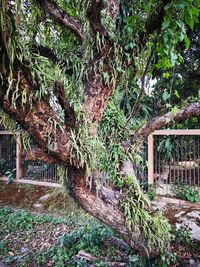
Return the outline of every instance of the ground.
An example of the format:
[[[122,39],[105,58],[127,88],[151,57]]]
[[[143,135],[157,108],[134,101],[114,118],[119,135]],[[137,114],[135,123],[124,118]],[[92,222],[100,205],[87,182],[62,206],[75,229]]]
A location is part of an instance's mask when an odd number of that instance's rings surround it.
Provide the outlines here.
[[[151,260],[139,257],[128,249],[116,246],[116,234],[111,230],[104,226],[84,212],[69,198],[68,194],[61,189],[55,189],[39,186],[23,185],[0,183],[0,265],[25,267],[48,266],[55,266],[59,267],[66,266],[134,266],[142,267],[149,266],[162,267],[177,266],[200,267],[200,242],[191,239],[190,234],[186,227],[181,226],[180,230],[173,230],[174,238],[171,244],[171,253],[168,247],[165,252],[156,259]],[[200,209],[199,204],[188,205],[188,202],[174,202],[166,204],[166,200],[160,199],[153,203],[155,207],[163,210],[166,215],[172,220],[173,224],[179,223],[184,218],[189,218],[192,223],[191,214],[197,217],[198,223]]]

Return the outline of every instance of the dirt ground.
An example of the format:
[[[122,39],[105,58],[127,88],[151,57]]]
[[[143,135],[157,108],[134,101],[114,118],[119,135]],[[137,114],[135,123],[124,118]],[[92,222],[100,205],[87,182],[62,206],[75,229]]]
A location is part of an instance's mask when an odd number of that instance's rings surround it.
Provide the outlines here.
[[[64,190],[59,188],[52,188],[41,186],[20,184],[14,183],[8,184],[4,182],[0,182],[0,206],[10,206],[16,208],[23,208],[27,209],[31,211],[36,211],[40,213],[50,213],[56,215],[63,216],[69,214],[70,212],[74,212],[79,210],[78,206],[74,202]]]

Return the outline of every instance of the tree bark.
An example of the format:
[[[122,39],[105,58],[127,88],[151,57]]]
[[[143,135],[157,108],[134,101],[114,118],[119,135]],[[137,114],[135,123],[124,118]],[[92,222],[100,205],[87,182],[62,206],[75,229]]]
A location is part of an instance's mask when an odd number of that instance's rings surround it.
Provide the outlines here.
[[[79,204],[80,206],[102,222],[113,229],[118,232],[125,242],[130,245],[133,249],[141,255],[145,256],[149,256],[146,251],[147,241],[145,237],[143,232],[137,233],[130,232],[126,226],[125,221],[124,215],[120,207],[119,192],[114,190],[110,188],[101,188],[98,193],[94,187],[90,189],[86,182],[86,177],[84,169],[77,169],[76,167],[70,166],[68,169],[68,188],[71,195]],[[153,248],[150,254],[152,256],[156,255],[159,252],[157,248]],[[104,191],[104,193],[101,192]]]
[[[32,81],[26,72],[28,70],[24,67],[19,67],[21,68],[15,70],[13,78],[14,82],[12,86],[12,90],[7,95],[7,90],[9,86],[7,78],[5,76],[1,76],[4,78],[2,82],[3,84],[1,88],[0,95],[0,104],[1,108],[23,127],[33,138],[35,142],[41,149],[47,153],[48,157],[52,157],[59,161],[63,164],[69,164],[70,160],[71,147],[70,136],[70,132],[64,126],[62,130],[59,126],[60,122],[56,112],[52,108],[49,102],[49,97],[45,96],[40,100],[33,97],[31,106],[29,101],[23,104],[21,94],[26,93],[27,99],[29,98],[32,92],[38,90],[38,87]],[[16,86],[18,80],[18,89],[19,97],[13,102],[12,100],[15,93],[16,95]]]
[[[80,40],[82,42],[84,38],[83,30],[82,26],[79,21],[78,21],[71,17],[65,12],[60,8],[58,6],[54,1],[50,0],[39,0],[41,1],[36,0],[36,1],[43,9],[46,12],[62,26],[72,31]]]
[[[132,138],[131,140],[131,144],[142,144],[147,137],[153,132],[167,125],[171,125],[177,122],[179,122],[185,120],[189,118],[196,117],[200,116],[200,102],[196,102],[189,105],[188,106],[178,110],[177,111],[176,113],[169,112],[163,115],[155,117],[151,119],[138,130]]]

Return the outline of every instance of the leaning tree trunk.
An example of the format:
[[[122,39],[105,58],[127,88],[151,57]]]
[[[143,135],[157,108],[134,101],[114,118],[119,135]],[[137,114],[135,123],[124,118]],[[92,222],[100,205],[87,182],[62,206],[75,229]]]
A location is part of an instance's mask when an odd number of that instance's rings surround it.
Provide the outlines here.
[[[138,252],[142,255],[147,255],[145,249],[146,245],[146,241],[142,233],[131,233],[128,229],[125,224],[125,219],[122,211],[120,208],[120,204],[118,196],[119,192],[115,191],[110,188],[101,187],[97,196],[97,192],[95,188],[90,189],[86,182],[86,175],[85,170],[76,168],[71,166],[68,170],[68,188],[71,195],[80,205],[84,209],[105,224],[110,227],[114,230],[118,232],[125,242],[134,248]],[[157,251],[152,250],[152,255]],[[133,238],[135,234],[135,239]]]

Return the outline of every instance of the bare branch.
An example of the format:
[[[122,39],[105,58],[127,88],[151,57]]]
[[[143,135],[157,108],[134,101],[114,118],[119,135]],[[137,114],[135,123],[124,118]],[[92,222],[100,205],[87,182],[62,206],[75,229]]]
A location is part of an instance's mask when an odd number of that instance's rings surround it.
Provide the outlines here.
[[[42,7],[45,12],[46,12],[53,18],[62,26],[70,30],[82,41],[84,40],[83,28],[79,21],[71,17],[63,10],[53,1],[49,0],[36,0],[38,4]]]
[[[131,144],[137,143],[138,144],[142,143],[148,136],[150,134],[156,130],[160,129],[166,125],[171,125],[175,123],[189,118],[194,117],[200,116],[200,101],[191,104],[188,106],[179,110],[178,110],[176,114],[174,114],[171,112],[165,113],[167,114],[163,115],[153,118],[150,120],[138,130],[131,140]]]

